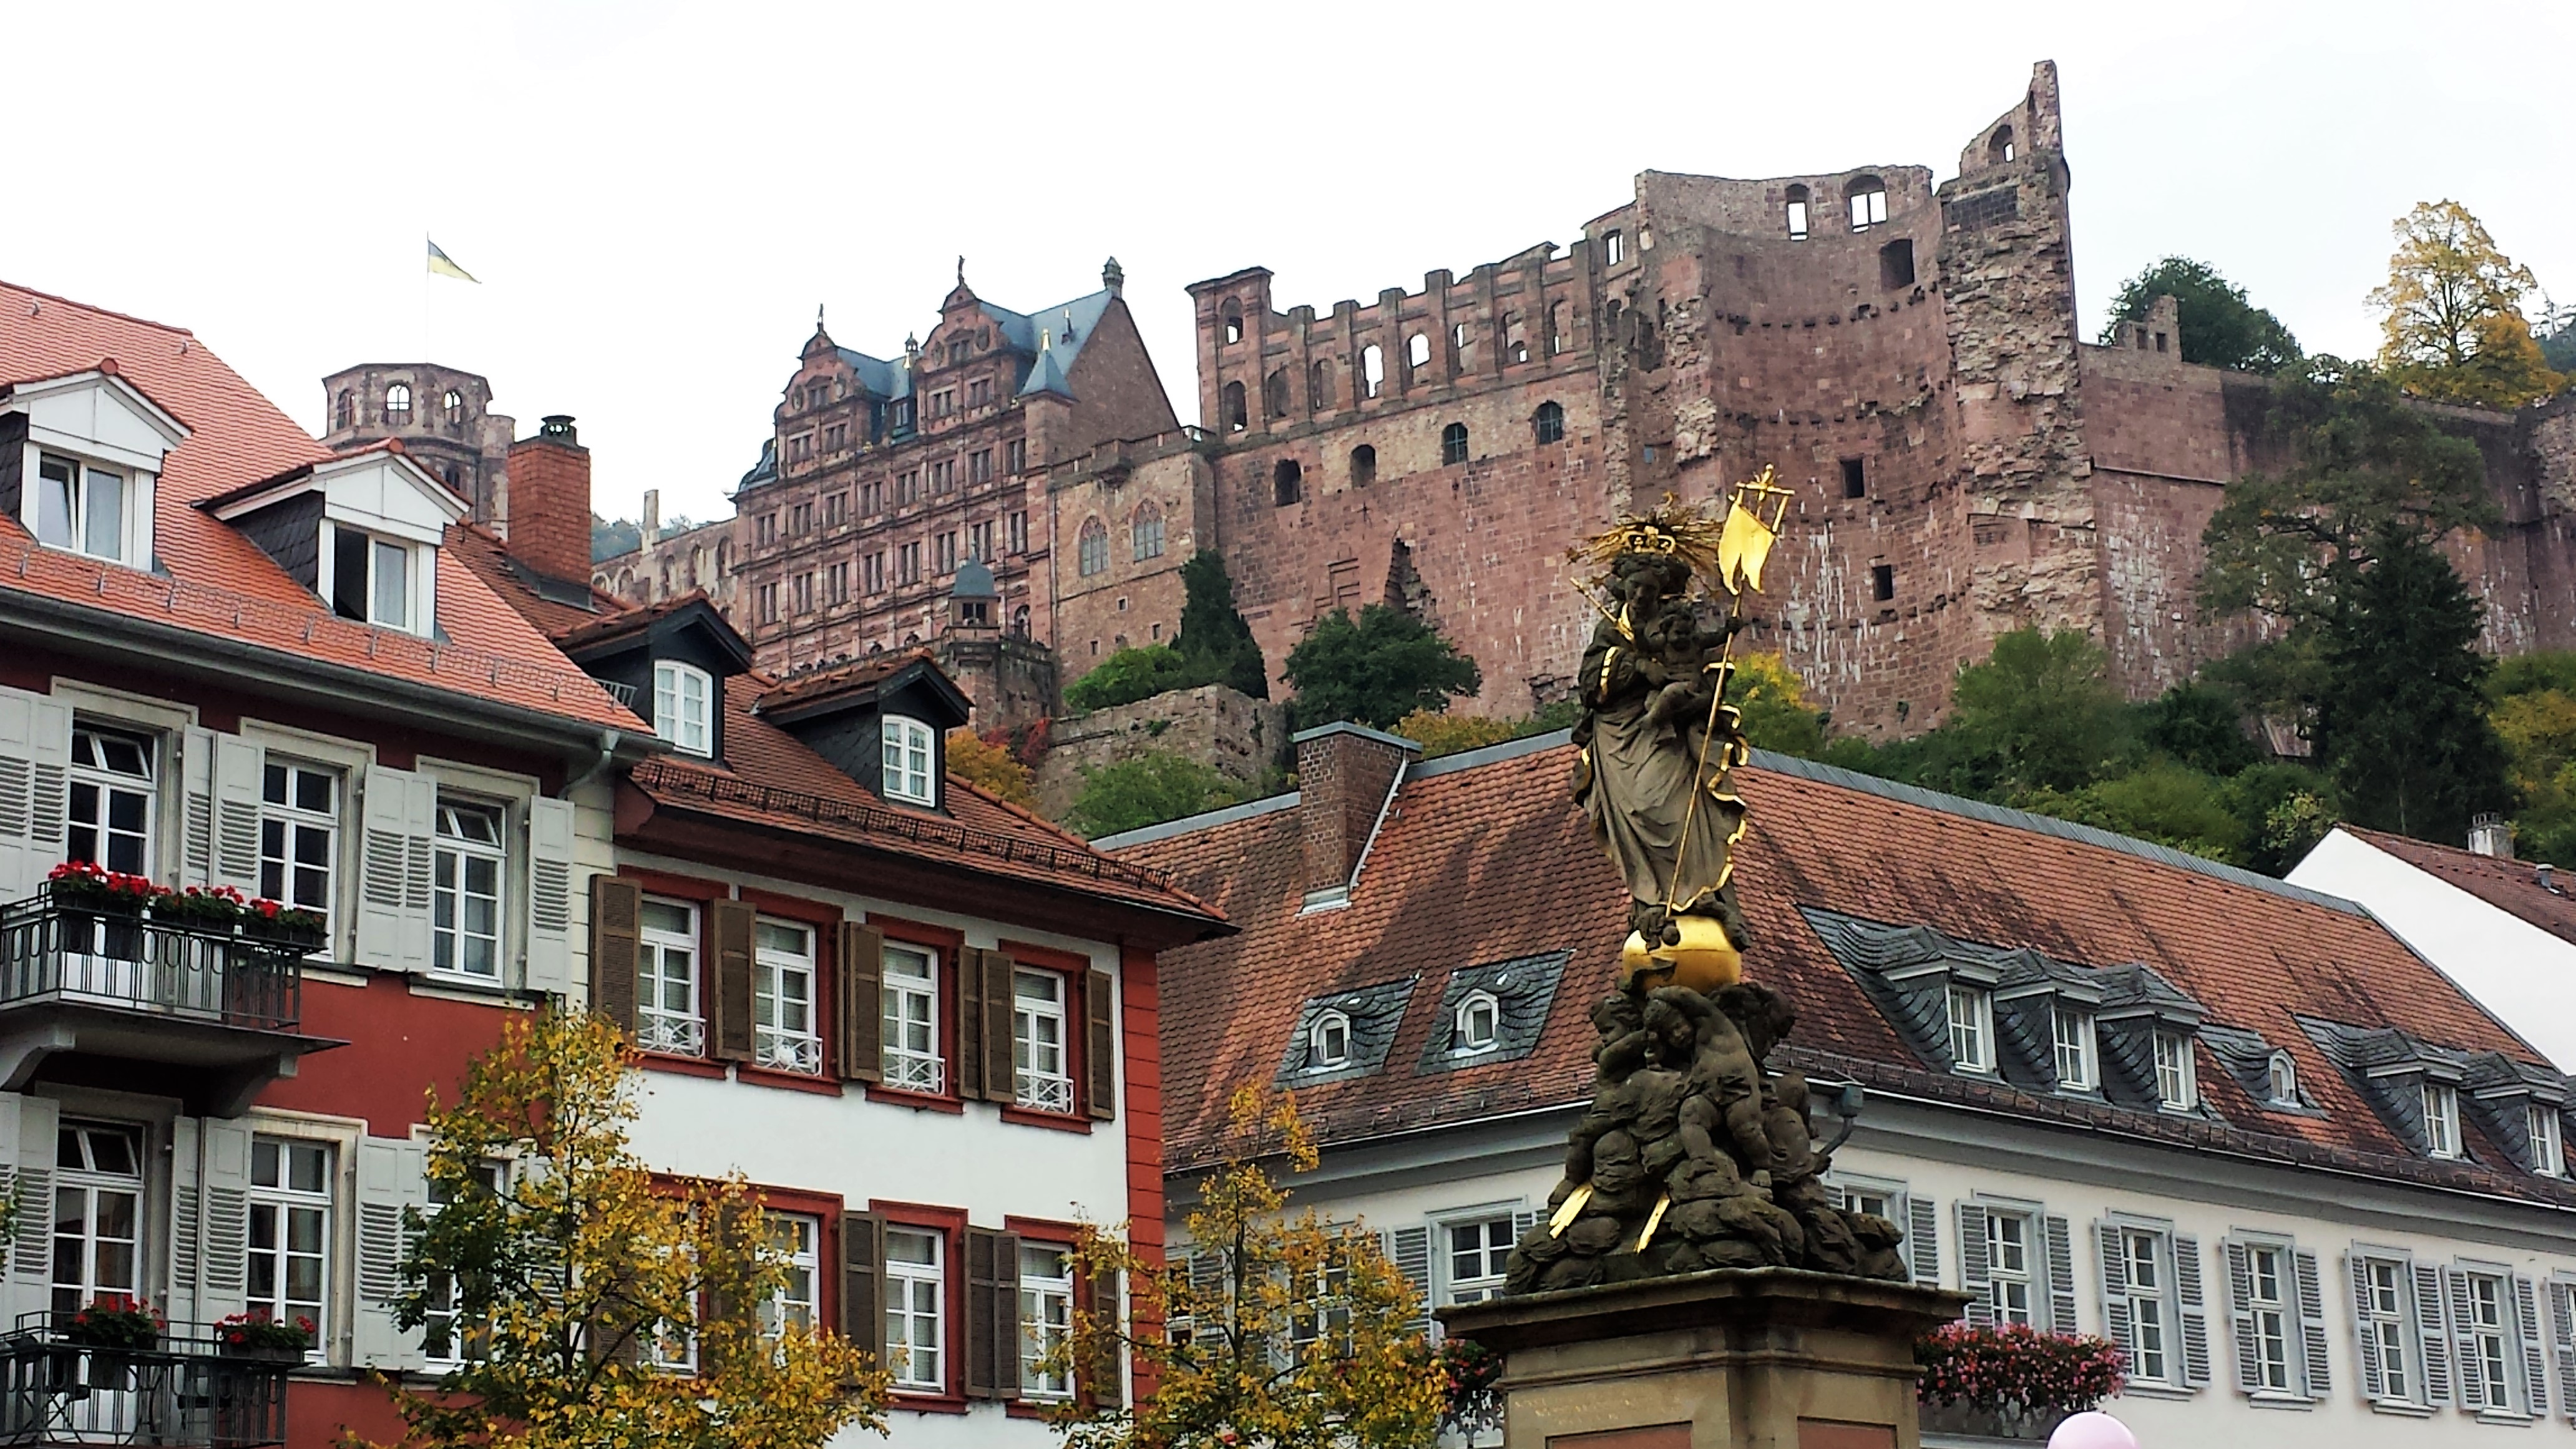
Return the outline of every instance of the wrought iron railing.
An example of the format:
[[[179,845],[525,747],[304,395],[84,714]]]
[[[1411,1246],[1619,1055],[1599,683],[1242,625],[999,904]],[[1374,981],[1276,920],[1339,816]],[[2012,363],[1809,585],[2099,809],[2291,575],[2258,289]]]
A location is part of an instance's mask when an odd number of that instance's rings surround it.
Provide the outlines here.
[[[262,1029],[293,1030],[300,1022],[300,970],[307,943],[267,939],[191,920],[162,920],[141,912],[113,910],[56,895],[50,885],[39,895],[0,907],[0,1008],[32,1002],[77,1002]]]
[[[108,1348],[77,1342],[46,1314],[23,1316],[16,1330],[0,1335],[0,1446],[127,1445],[186,1446],[190,1449],[249,1449],[285,1443],[287,1376],[302,1354],[259,1356],[228,1352],[211,1332],[174,1326],[151,1348]]]

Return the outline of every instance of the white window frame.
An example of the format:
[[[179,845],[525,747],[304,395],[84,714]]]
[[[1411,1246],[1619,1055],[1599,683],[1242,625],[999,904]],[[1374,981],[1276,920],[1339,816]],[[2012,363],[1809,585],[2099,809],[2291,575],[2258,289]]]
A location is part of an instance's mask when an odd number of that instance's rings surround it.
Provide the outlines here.
[[[2360,1352],[2377,1358],[2382,1386],[2380,1402],[2405,1405],[2425,1403],[2417,1321],[2412,1265],[2404,1259],[2362,1252],[2361,1256],[2367,1288],[2366,1301],[2357,1306],[2357,1316],[2369,1324],[2370,1337],[2359,1346]],[[2362,1380],[2366,1392],[2367,1374]]]
[[[1883,185],[1872,190],[1852,192],[1848,198],[1852,231],[1861,232],[1886,223],[1888,216],[1886,192]]]
[[[941,963],[937,949],[913,943],[886,940],[881,958],[882,1031],[880,1068],[883,1086],[938,1095],[945,1090],[941,1005]],[[917,958],[922,966],[921,975],[900,974],[893,969],[897,957]],[[926,1048],[916,1048],[904,1039],[916,1025],[927,1036]]]
[[[65,795],[65,859],[81,858],[70,848],[73,830],[94,830],[104,848],[94,853],[113,855],[117,837],[140,838],[139,868],[128,873],[149,876],[158,875],[158,815],[166,736],[151,730],[76,718]],[[96,759],[97,742],[102,736],[139,746],[142,774],[138,776],[82,760],[85,738]],[[116,794],[138,797],[143,805],[140,831],[112,828],[112,811]],[[76,815],[81,789],[94,789],[98,815],[95,822],[84,822]],[[112,861],[92,862],[112,870],[126,869]]]
[[[1900,1181],[1834,1173],[1827,1181],[1838,1193],[1840,1206],[1846,1211],[1873,1213],[1901,1226],[1908,1222],[1908,1186]],[[1868,1205],[1873,1199],[1879,1204],[1875,1207]]]
[[[2455,1372],[2464,1377],[2475,1372],[2482,1385],[2486,1413],[2519,1414],[2524,1400],[2517,1393],[2524,1326],[2518,1324],[2510,1270],[2463,1263],[2455,1270],[2460,1277],[2459,1295],[2464,1296],[2469,1310],[2468,1320],[2453,1327],[2456,1335],[2470,1351],[2475,1361],[2455,1364]]]
[[[2428,1155],[2440,1160],[2458,1160],[2462,1155],[2457,1087],[2447,1082],[2425,1081],[2421,1086],[2421,1105]]]
[[[657,660],[654,664],[654,721],[656,733],[682,753],[704,758],[712,757],[714,742],[714,704],[717,693],[714,677],[704,669],[679,661]]]
[[[1945,988],[1945,1016],[1954,1072],[1990,1073],[1995,1069],[1993,1005],[1991,991],[1979,986],[1951,981]]]
[[[354,524],[328,519],[320,524],[321,534],[316,573],[316,590],[325,607],[337,614],[338,532],[362,535],[369,543],[365,554],[369,576],[363,588],[365,618],[353,621],[428,638],[434,631],[436,549],[432,546],[378,532]],[[379,550],[399,552],[403,558],[402,617],[390,617],[376,573],[381,557]]]
[[[336,1327],[331,1311],[336,1283],[334,1261],[337,1251],[339,1153],[334,1143],[305,1137],[259,1133],[253,1137],[251,1183],[248,1189],[250,1222],[244,1287],[246,1308],[254,1312],[266,1307],[275,1321],[292,1324],[298,1317],[309,1317],[315,1325],[314,1344],[307,1352],[308,1361],[322,1362]],[[319,1285],[314,1299],[288,1299],[286,1294],[288,1270],[295,1259],[315,1262]],[[319,1252],[294,1252],[287,1244],[296,1213],[319,1213]],[[307,1150],[321,1154],[321,1189],[314,1190],[292,1187],[291,1155]],[[259,1181],[261,1148],[274,1148],[279,1181],[265,1184]],[[276,1291],[269,1299],[257,1297],[255,1282],[265,1253]],[[273,1241],[265,1250],[258,1244],[264,1215]]]
[[[2532,1171],[2537,1175],[2562,1178],[2567,1175],[2564,1147],[2562,1112],[2557,1105],[2540,1102],[2527,1104],[2526,1121]]]
[[[1443,1217],[1434,1222],[1434,1251],[1438,1257],[1439,1301],[1444,1306],[1485,1301],[1501,1294],[1506,1262],[1517,1238],[1514,1212],[1508,1207]],[[1456,1235],[1472,1229],[1478,1236],[1476,1245],[1462,1252]],[[1461,1258],[1471,1258],[1482,1273],[1461,1274]],[[1494,1233],[1497,1225],[1502,1230],[1498,1240]]]
[[[2153,1053],[2159,1105],[2164,1110],[2178,1112],[2196,1111],[2199,1103],[2196,1079],[2196,1063],[2192,1036],[2186,1033],[2158,1028],[2153,1034]]]
[[[1496,1050],[1500,1045],[1501,1008],[1498,997],[1490,991],[1480,989],[1468,993],[1458,1004],[1453,1014],[1452,1035],[1452,1051],[1459,1055],[1477,1055]],[[1472,1025],[1481,1010],[1485,1023],[1481,1038]]]
[[[2286,1051],[2275,1049],[2267,1066],[2267,1089],[2272,1104],[2284,1106],[2300,1106],[2297,1069],[2295,1059]]]
[[[1061,1367],[1052,1375],[1041,1370],[1047,1354],[1058,1352],[1071,1331],[1076,1294],[1071,1251],[1066,1245],[1022,1239],[1018,1267],[1021,1344],[1020,1398],[1035,1402],[1062,1402],[1072,1399],[1075,1387],[1069,1367]],[[1054,1256],[1057,1271],[1053,1274],[1033,1274],[1032,1254]]]
[[[61,448],[30,448],[34,463],[23,475],[33,496],[24,503],[30,532],[46,547],[138,568],[149,567],[146,546],[151,535],[148,517],[137,519],[138,507],[148,510],[153,496],[152,475],[129,467],[104,463]],[[120,500],[111,551],[97,549],[91,505],[99,482],[114,482]],[[57,519],[55,487],[67,484],[69,518]],[[46,469],[57,466],[67,470],[68,477],[60,481],[46,476]]]
[[[946,1392],[947,1304],[946,1261],[949,1237],[940,1229],[889,1223],[884,1230],[888,1248],[884,1256],[886,1329],[884,1366],[890,1370],[896,1391],[942,1395]],[[892,1249],[898,1237],[916,1238],[929,1243],[929,1262],[898,1261]]]
[[[1068,978],[1061,972],[1023,966],[1013,969],[1013,1031],[1017,1105],[1049,1113],[1071,1114],[1075,1109],[1069,1021],[1071,992]],[[1042,994],[1032,996],[1026,988],[1035,985]]]
[[[443,1371],[458,1368],[481,1357],[469,1351],[472,1328],[463,1322],[457,1284],[451,1276],[445,1282],[444,1305],[428,1308],[421,1338],[424,1361],[428,1366]],[[497,1195],[509,1192],[510,1164],[506,1159],[488,1159],[480,1166],[486,1187]],[[439,1185],[435,1181],[428,1183],[428,1213],[436,1213],[447,1200],[439,1195]],[[436,1323],[445,1321],[448,1350],[442,1354],[433,1345],[437,1342]]]
[[[1351,1059],[1352,1022],[1348,1014],[1338,1009],[1329,1009],[1317,1015],[1309,1027],[1307,1070],[1312,1071],[1334,1070],[1348,1065]],[[1338,1050],[1327,1050],[1326,1040],[1337,1033],[1340,1044]]]
[[[2098,1060],[2098,1037],[2094,1013],[2081,1007],[2061,1003],[2052,1005],[2052,1033],[2055,1066],[2059,1090],[2088,1091],[2099,1089]]]
[[[890,799],[933,808],[937,805],[938,744],[935,732],[926,723],[908,716],[889,714],[882,719],[881,785],[883,794]]]
[[[2168,1388],[2185,1388],[2183,1353],[2178,1334],[2180,1316],[2174,1284],[2174,1247],[2170,1231],[2121,1221],[2116,1225],[2125,1270],[2121,1297],[2129,1311],[2131,1331],[2128,1373],[2131,1380]]]
[[[821,1220],[809,1214],[771,1211],[764,1213],[770,1237],[769,1245],[785,1266],[785,1278],[778,1293],[759,1306],[762,1335],[774,1341],[782,1337],[787,1324],[811,1333],[821,1323]]]
[[[2043,1251],[2041,1215],[2031,1210],[1988,1204],[1984,1208],[1987,1238],[1987,1277],[1990,1308],[1995,1324],[2017,1323],[2038,1328],[2045,1315],[2037,1256]],[[2018,1252],[2018,1266],[2006,1267],[2006,1249]],[[2017,1287],[2022,1291],[2018,1307],[2011,1305],[2009,1289]],[[2019,1228],[2018,1241],[2007,1227]]]
[[[705,1049],[705,1027],[700,984],[700,913],[695,903],[648,896],[639,919],[639,967],[637,987],[636,1036],[644,1050],[683,1056],[703,1056]],[[682,912],[683,927],[676,929],[648,924],[656,909]],[[684,987],[685,1004],[676,1008],[666,1003],[667,990],[676,983]],[[675,960],[684,964],[680,973],[672,971]]]
[[[815,928],[805,923],[763,916],[755,924],[754,981],[754,1064],[766,1068],[815,1076],[823,1070],[822,1047],[817,1020],[819,976]],[[801,938],[802,952],[771,944],[771,933],[791,933]],[[802,1026],[790,1023],[801,1013]]]
[[[437,802],[433,849],[432,968],[436,973],[487,983],[502,981],[508,961],[511,816],[508,808],[497,803],[441,794]],[[470,931],[465,924],[465,906],[484,894],[467,889],[470,862],[489,862],[492,868],[491,931]],[[467,942],[489,941],[492,970],[484,972],[464,964]],[[462,833],[461,824],[467,815],[488,817],[494,825],[494,840],[484,841]],[[448,907],[443,919],[440,907],[443,902]]]
[[[77,1311],[104,1294],[116,1294],[138,1299],[146,1297],[145,1276],[151,1250],[149,1161],[141,1124],[65,1118],[58,1123],[58,1136],[79,1135],[85,1153],[92,1138],[118,1136],[126,1143],[133,1172],[120,1174],[59,1158],[52,1192],[57,1195],[76,1192],[84,1196],[83,1210],[75,1214],[53,1207],[46,1273],[55,1313]],[[101,1234],[100,1194],[120,1194],[130,1198],[130,1237],[114,1238]],[[101,1251],[122,1248],[127,1258],[123,1284],[111,1284],[100,1270]],[[79,1261],[78,1281],[68,1283],[55,1275],[68,1244]],[[68,1309],[63,1300],[68,1289]]]
[[[339,768],[270,753],[264,758],[260,823],[260,894],[290,907],[312,911],[324,917],[326,936],[338,913],[340,813],[347,803],[347,775]],[[297,848],[318,834],[323,844],[319,899],[308,899],[297,889],[299,874],[309,868],[299,863]],[[299,802],[302,777],[318,777],[327,785],[329,805],[318,810]],[[272,866],[277,872],[279,889],[269,889]],[[271,798],[272,785],[279,786],[284,799]],[[272,829],[278,838],[275,850],[271,844]]]
[[[2302,1396],[2293,1355],[2294,1343],[2304,1352],[2297,1301],[2295,1249],[2281,1242],[2258,1239],[2243,1242],[2248,1284],[2247,1316],[2253,1327],[2251,1341],[2239,1346],[2253,1361],[2259,1383],[2254,1393],[2267,1396]]]

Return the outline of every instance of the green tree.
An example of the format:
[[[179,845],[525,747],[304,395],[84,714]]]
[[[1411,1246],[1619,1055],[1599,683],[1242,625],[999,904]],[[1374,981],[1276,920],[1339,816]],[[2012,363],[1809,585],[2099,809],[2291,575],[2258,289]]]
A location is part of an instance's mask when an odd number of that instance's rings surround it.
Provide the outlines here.
[[[1816,758],[1824,752],[1827,712],[1811,707],[1803,681],[1779,653],[1756,653],[1737,659],[1727,698],[1740,711],[1742,731],[1749,743],[1758,748],[1802,758]]]
[[[951,732],[946,743],[946,767],[951,774],[966,780],[1002,800],[1035,812],[1039,806],[1032,771],[999,742],[988,741],[963,728]]]
[[[2226,782],[2220,796],[2243,827],[2243,863],[2250,868],[2276,876],[2285,875],[2342,816],[2331,781],[2316,771],[2298,763],[2271,761],[2253,765]]]
[[[1062,823],[1090,839],[1174,820],[1236,802],[1238,794],[1227,779],[1211,767],[1172,752],[1154,750],[1111,764],[1082,771],[1083,786]]]
[[[2411,394],[2439,400],[2510,409],[2550,395],[2567,381],[2550,370],[2520,306],[2538,287],[2531,271],[2504,255],[2478,218],[2454,201],[2420,203],[2392,226],[2400,247],[2390,260],[2390,281],[2370,294],[2370,303],[2384,314],[2380,362]]]
[[[2257,762],[2261,755],[2244,731],[2242,710],[2232,692],[2198,680],[2188,680],[2173,687],[2145,707],[2143,741],[2147,747],[2187,767],[2215,777],[2230,777]]]
[[[2100,338],[2104,344],[2116,344],[2122,324],[2146,321],[2155,296],[2172,295],[2178,303],[2181,354],[2183,361],[2269,375],[2300,361],[2303,355],[2293,335],[2271,311],[2253,306],[2246,293],[2207,264],[2181,256],[2168,256],[2123,284],[2113,302],[2111,317]]]
[[[1268,669],[1247,622],[1236,608],[1231,581],[1221,555],[1213,549],[1201,549],[1181,568],[1185,597],[1174,647],[1200,682],[1222,683],[1254,698],[1269,698]]]
[[[2106,829],[2229,863],[2241,863],[2247,831],[2239,817],[2229,808],[2220,783],[2203,772],[2175,762],[2159,761],[2070,793],[2042,791],[2019,802],[2025,809]]]
[[[1432,1444],[1447,1395],[1443,1372],[1419,1327],[1419,1298],[1364,1225],[1326,1223],[1311,1208],[1289,1215],[1288,1194],[1259,1160],[1276,1151],[1296,1174],[1315,1169],[1318,1150],[1287,1096],[1267,1110],[1261,1090],[1245,1086],[1231,1094],[1225,1159],[1201,1183],[1186,1223],[1187,1254],[1168,1263],[1141,1255],[1115,1236],[1088,1232],[1076,1249],[1076,1265],[1087,1274],[1123,1273],[1133,1306],[1127,1320],[1078,1304],[1073,1330],[1051,1356],[1058,1369],[1116,1362],[1122,1349],[1159,1388],[1132,1409],[1073,1402],[1048,1411],[1070,1449],[1393,1449]]]
[[[2489,681],[2490,717],[2508,752],[2510,778],[2522,803],[2515,820],[2517,852],[2530,858],[2576,868],[2576,652],[2546,652],[2501,659]]]
[[[1087,711],[1131,703],[1177,689],[1192,688],[1209,681],[1197,676],[1183,657],[1171,646],[1159,644],[1118,650],[1066,687],[1065,698],[1070,708]]]
[[[2432,543],[2398,524],[2390,524],[2372,542],[2373,563],[2359,573],[2347,607],[2325,628],[2322,643],[2328,682],[2318,701],[2315,740],[2320,760],[2336,784],[2350,817],[2360,824],[2447,843],[2463,842],[2473,813],[2505,810],[2512,802],[2504,745],[2489,720],[2482,688],[2493,663],[2476,650],[2483,607]]]
[[[2534,325],[2534,333],[2541,347],[2545,365],[2561,374],[2576,374],[2576,306],[2561,307],[2551,304],[2545,297]]]
[[[1365,606],[1356,618],[1339,608],[1324,616],[1288,656],[1283,674],[1297,691],[1291,717],[1299,729],[1345,720],[1386,730],[1417,709],[1444,711],[1450,698],[1474,695],[1483,684],[1476,662],[1410,613],[1380,603]]]
[[[666,1185],[627,1149],[637,1077],[629,1044],[603,1018],[547,1012],[507,1024],[499,1046],[470,1064],[456,1103],[443,1106],[431,1090],[426,1172],[437,1209],[410,1217],[397,1316],[403,1327],[466,1334],[461,1363],[430,1392],[390,1385],[408,1449],[644,1449],[809,1449],[850,1423],[882,1431],[888,1378],[842,1338],[810,1323],[768,1322],[751,1310],[785,1291],[788,1268],[750,1188],[739,1179]],[[679,1373],[652,1366],[647,1347],[655,1339],[693,1343],[695,1368]],[[492,1164],[509,1163],[507,1183],[495,1187]]]
[[[1999,789],[2008,795],[2041,790],[2072,792],[2114,772],[2127,739],[2124,701],[2108,680],[2108,654],[2084,632],[2023,629],[1999,637],[1988,660],[1962,668],[1955,683],[1952,715],[1943,730],[1943,772],[1953,776],[1951,787],[1975,791]]]

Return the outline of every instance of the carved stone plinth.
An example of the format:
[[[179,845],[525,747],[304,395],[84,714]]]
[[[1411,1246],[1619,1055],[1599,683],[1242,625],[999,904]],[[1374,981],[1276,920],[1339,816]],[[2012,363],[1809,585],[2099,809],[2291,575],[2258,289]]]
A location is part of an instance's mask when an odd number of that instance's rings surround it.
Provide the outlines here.
[[[1492,1300],[1440,1310],[1446,1330],[1503,1354],[1504,1449],[1920,1449],[1913,1342],[1921,1333],[1957,1318],[1967,1300],[1957,1292],[1785,1268],[1718,1270]]]

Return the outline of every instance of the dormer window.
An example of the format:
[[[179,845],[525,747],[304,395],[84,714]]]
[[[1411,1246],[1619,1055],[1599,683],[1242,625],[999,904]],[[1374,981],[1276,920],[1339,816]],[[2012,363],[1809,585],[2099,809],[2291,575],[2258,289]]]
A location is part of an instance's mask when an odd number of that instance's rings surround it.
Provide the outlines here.
[[[1965,1072],[1991,1072],[1995,1066],[1992,998],[1987,991],[1970,986],[1951,984],[1946,993],[1949,1044],[1953,1070]]]
[[[2530,1152],[2530,1167],[2535,1174],[2552,1177],[2566,1177],[2561,1118],[2559,1108],[2553,1104],[2533,1103],[2527,1109],[2527,1134]]]
[[[2437,1159],[2456,1160],[2462,1156],[2457,1089],[2449,1083],[2425,1082],[2421,1089],[2421,1108],[2426,1148],[2429,1155]]]
[[[2168,1111],[2186,1112],[2196,1110],[2198,1103],[2194,1057],[2190,1037],[2177,1032],[2158,1031],[2154,1038],[2156,1087],[2159,1106]]]
[[[713,726],[714,680],[704,669],[675,661],[657,661],[655,665],[655,733],[685,753],[707,758],[713,754]]]
[[[1498,999],[1489,992],[1476,991],[1458,1005],[1453,1020],[1453,1041],[1455,1050],[1463,1054],[1493,1050],[1498,1041],[1500,1011]]]
[[[2095,1018],[2092,1013],[2060,1004],[2053,1011],[2054,1058],[2059,1090],[2068,1091],[2091,1091],[2099,1088]]]
[[[2267,1077],[2268,1101],[2275,1105],[2295,1107],[2301,1105],[2295,1062],[2286,1051],[2275,1051],[2270,1060]]]
[[[886,715],[883,726],[881,789],[887,798],[928,807],[937,805],[935,769],[937,740],[929,727],[920,721],[901,715]]]
[[[103,363],[102,369],[0,388],[0,413],[16,415],[4,424],[12,454],[0,468],[0,507],[12,507],[20,524],[43,546],[141,569],[153,564],[153,511],[157,477],[168,454],[189,436],[186,427]]]
[[[337,615],[355,621],[427,635],[431,614],[429,561],[421,544],[381,537],[343,524],[330,524],[331,546],[322,556],[321,592]]]
[[[1351,1020],[1344,1012],[1329,1010],[1319,1014],[1309,1029],[1307,1069],[1315,1071],[1329,1070],[1348,1065],[1351,1053]]]
[[[130,509],[127,479],[122,472],[49,452],[40,454],[38,474],[40,483],[35,530],[40,543],[113,561],[126,562]]]

